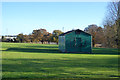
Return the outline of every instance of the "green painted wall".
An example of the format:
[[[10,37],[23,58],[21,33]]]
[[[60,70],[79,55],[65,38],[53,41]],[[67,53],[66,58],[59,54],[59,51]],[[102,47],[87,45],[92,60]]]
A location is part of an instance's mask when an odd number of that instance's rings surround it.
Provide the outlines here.
[[[62,43],[60,41],[60,48],[59,49],[62,50],[61,48],[64,47],[64,51],[61,52],[86,52],[91,53],[91,47],[92,49],[91,44],[91,35],[89,35],[83,32],[80,32],[80,34],[76,34],[74,30],[73,32],[70,33],[65,35],[64,40],[66,42]],[[66,44],[63,46],[61,45]]]

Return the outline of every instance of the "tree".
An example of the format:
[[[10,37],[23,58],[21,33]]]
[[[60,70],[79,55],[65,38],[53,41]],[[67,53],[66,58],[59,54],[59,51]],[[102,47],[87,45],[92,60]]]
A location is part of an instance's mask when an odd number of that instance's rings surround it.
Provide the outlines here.
[[[85,28],[84,31],[92,35],[92,46],[94,47],[95,44],[103,44],[104,40],[104,35],[103,28],[96,26],[98,25],[93,24],[91,25],[87,25],[89,26]]]
[[[17,37],[18,41],[22,43],[23,41],[24,43],[24,36],[21,32],[21,34],[18,34]]]
[[[58,44],[58,39],[59,35],[63,33],[61,30],[54,30],[52,34],[53,34],[52,39],[52,40]]]
[[[36,30],[33,30],[32,35],[33,33],[34,42],[42,42],[42,43],[46,40],[45,35],[49,34],[48,33],[46,29],[40,29]]]
[[[50,33],[48,33],[48,35],[46,37],[47,40],[50,45],[50,42],[52,42],[52,36],[54,36]]]
[[[29,38],[30,42],[34,42],[34,35],[32,34],[27,35],[29,36]]]
[[[116,21],[118,19],[119,15],[119,3],[120,1],[118,0],[114,0],[114,1],[109,3],[108,5],[108,9],[109,19],[113,21]]]
[[[104,31],[105,39],[105,43],[106,47],[114,47],[115,48],[119,46],[120,45],[118,45],[120,40],[119,36],[120,28],[120,23],[119,25],[120,21],[119,18],[120,20],[120,1],[116,0],[114,2],[110,2],[108,6],[108,9],[107,10],[108,14],[106,15],[106,19],[105,19],[103,24],[104,26]]]
[[[104,40],[104,33],[103,28],[99,27],[98,27],[96,31],[96,33],[95,40],[97,44],[103,44]]]
[[[118,44],[118,49],[120,49],[120,17],[117,22],[118,30],[118,43],[117,46]]]
[[[96,39],[95,41],[96,35],[96,33],[98,26],[94,24],[90,25],[87,25],[89,26],[85,28],[84,31],[92,35],[92,44],[94,47],[95,43]]]
[[[24,42],[31,42],[30,37],[29,35],[24,35]]]

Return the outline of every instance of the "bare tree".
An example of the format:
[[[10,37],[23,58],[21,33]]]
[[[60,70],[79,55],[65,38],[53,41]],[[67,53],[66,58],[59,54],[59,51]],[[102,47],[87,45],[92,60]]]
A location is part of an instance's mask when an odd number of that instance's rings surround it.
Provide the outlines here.
[[[109,3],[108,5],[106,19],[105,18],[103,25],[104,23],[104,30],[105,40],[106,42],[105,43],[107,47],[118,47],[119,43],[118,45],[119,40],[120,42],[119,35],[118,35],[120,31],[120,24],[119,26],[120,20],[120,0],[114,0],[114,1]]]
[[[114,1],[109,3],[108,6],[108,12],[112,21],[113,19],[114,21],[118,19],[119,15],[119,5],[120,1],[118,0],[114,0]]]
[[[115,24],[116,20],[119,18],[120,14],[120,7],[119,9],[120,4],[120,0],[112,0],[112,2],[109,2],[107,8],[106,16],[104,21],[103,24],[105,25],[109,25],[110,26],[114,24]]]

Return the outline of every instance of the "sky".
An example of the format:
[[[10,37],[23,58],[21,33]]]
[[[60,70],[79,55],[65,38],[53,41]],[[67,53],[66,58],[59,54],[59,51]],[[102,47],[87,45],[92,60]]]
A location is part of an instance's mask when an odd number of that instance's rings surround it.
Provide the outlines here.
[[[99,26],[102,26],[103,19],[104,19],[107,8],[107,2],[3,2],[2,5],[2,35],[16,35],[20,33],[27,34],[33,33],[32,32],[33,30],[42,28],[47,30],[48,32],[52,33],[54,29],[55,30],[60,30],[64,32],[74,29],[79,29],[84,30],[85,27],[88,27],[88,25],[95,24]]]

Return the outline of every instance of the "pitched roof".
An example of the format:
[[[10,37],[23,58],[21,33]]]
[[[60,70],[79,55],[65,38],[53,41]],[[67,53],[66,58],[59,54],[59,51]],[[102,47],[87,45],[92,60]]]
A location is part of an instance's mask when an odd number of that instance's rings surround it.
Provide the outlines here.
[[[65,35],[75,31],[82,32],[83,32],[91,36],[91,34],[85,32],[79,29],[75,29],[77,30],[72,30],[59,35],[60,36],[65,36]]]

